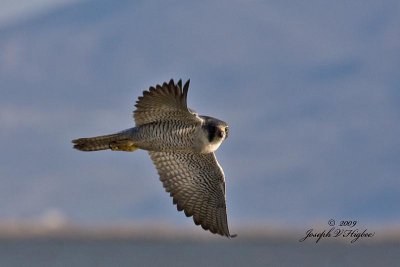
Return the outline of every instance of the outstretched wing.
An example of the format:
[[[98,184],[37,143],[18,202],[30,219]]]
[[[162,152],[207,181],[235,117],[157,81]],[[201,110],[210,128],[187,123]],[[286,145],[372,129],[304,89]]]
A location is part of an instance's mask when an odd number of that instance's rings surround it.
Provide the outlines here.
[[[168,120],[191,121],[191,122],[200,120],[199,119],[196,114],[188,109],[187,104],[187,97],[190,80],[187,81],[183,88],[181,79],[176,85],[172,79],[171,79],[169,83],[163,83],[163,86],[158,85],[155,87],[150,87],[148,91],[143,91],[143,96],[139,97],[135,105],[136,109],[134,112],[134,119],[137,126],[149,123]]]
[[[228,228],[225,195],[225,183],[224,174],[213,153],[206,154],[190,153],[161,152],[149,151],[150,157],[155,165],[165,189],[173,198],[173,203],[177,205],[178,212],[184,210],[187,217],[192,216],[196,225],[201,225],[203,229],[208,230],[215,234],[218,234],[229,237],[233,237],[236,235],[230,235]]]

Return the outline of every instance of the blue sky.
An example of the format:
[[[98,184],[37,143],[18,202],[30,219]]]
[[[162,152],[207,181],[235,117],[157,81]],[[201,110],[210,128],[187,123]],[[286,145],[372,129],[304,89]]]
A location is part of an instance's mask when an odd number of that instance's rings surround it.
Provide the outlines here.
[[[396,203],[400,202],[400,142],[399,95],[400,39],[400,4],[396,1],[309,1],[305,3],[284,1],[205,1],[201,3],[153,1],[77,1],[50,8],[44,0],[43,8],[7,19],[7,23],[0,23],[0,117],[3,152],[0,156],[0,220],[28,220],[55,212],[76,223],[114,223],[124,221],[158,221],[187,226],[192,222],[176,211],[169,196],[165,193],[146,152],[124,153],[107,152],[83,153],[73,150],[70,142],[73,138],[111,133],[133,126],[131,114],[136,98],[150,86],[174,78],[191,79],[188,104],[200,114],[211,115],[228,122],[230,126],[230,138],[218,149],[217,156],[227,175],[228,219],[232,225],[250,223],[296,225],[308,225],[334,219],[355,219],[367,225],[399,225],[400,217]]]

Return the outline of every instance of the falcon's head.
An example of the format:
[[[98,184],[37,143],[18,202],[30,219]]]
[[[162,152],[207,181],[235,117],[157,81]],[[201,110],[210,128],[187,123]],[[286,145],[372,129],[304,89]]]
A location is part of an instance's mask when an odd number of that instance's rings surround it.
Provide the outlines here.
[[[226,122],[217,119],[212,117],[206,116],[200,116],[204,121],[203,126],[202,124],[203,136],[203,142],[205,146],[203,150],[204,153],[214,152],[220,145],[228,136],[228,126]]]

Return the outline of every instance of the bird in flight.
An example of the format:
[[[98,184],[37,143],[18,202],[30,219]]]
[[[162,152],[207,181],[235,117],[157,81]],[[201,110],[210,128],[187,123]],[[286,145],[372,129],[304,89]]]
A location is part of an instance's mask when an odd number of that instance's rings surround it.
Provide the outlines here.
[[[107,135],[73,140],[74,148],[83,151],[91,151],[106,150],[131,152],[138,149],[147,150],[157,170],[164,187],[173,199],[173,203],[177,205],[178,212],[183,210],[187,217],[193,216],[194,223],[211,232],[230,238],[237,235],[230,235],[227,219],[225,184],[225,175],[215,156],[214,152],[228,136],[228,126],[225,122],[212,117],[199,115],[187,106],[187,97],[190,80],[182,87],[181,79],[176,83],[171,79],[169,83],[164,83],[155,87],[150,87],[148,91],[143,91],[143,96],[139,97],[135,105],[136,109],[133,113],[135,127],[112,134]]]

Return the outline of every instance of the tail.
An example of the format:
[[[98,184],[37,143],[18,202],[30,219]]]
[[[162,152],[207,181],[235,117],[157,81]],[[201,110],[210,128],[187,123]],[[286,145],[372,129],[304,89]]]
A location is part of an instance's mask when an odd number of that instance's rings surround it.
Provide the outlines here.
[[[134,151],[139,148],[135,145],[131,138],[130,139],[125,130],[122,132],[108,135],[86,138],[81,138],[73,140],[74,148],[78,150],[85,151],[92,151],[105,150],[110,149],[114,151],[125,151],[130,152]]]

